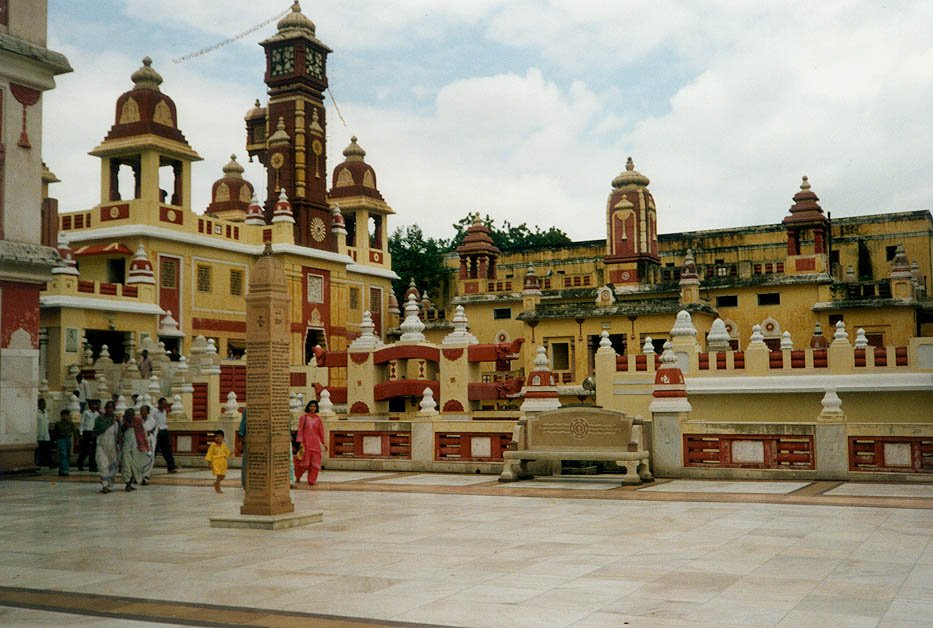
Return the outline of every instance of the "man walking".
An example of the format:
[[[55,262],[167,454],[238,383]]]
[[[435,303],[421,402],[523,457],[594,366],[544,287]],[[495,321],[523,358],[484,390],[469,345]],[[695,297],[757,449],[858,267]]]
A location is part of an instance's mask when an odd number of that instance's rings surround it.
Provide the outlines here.
[[[170,406],[166,402],[165,398],[161,397],[158,401],[156,410],[152,412],[152,417],[155,419],[157,432],[156,442],[157,442],[156,448],[157,452],[161,452],[165,460],[167,467],[168,473],[176,473],[177,469],[173,455],[167,423],[167,413]]]
[[[94,431],[95,422],[99,415],[100,400],[96,399],[88,399],[88,407],[82,414],[79,429],[79,454],[76,463],[79,471],[84,471],[84,460],[88,460],[89,469],[92,473],[97,471],[96,454],[96,435]]]

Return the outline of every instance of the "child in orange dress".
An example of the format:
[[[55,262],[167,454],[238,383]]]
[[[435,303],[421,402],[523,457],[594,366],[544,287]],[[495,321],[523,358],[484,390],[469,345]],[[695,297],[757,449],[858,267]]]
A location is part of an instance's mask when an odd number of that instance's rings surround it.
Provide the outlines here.
[[[214,488],[217,493],[222,493],[220,486],[221,481],[224,479],[227,471],[227,460],[232,453],[224,443],[224,432],[221,430],[216,430],[214,437],[214,441],[210,445],[205,458],[209,462],[212,472],[215,477]]]

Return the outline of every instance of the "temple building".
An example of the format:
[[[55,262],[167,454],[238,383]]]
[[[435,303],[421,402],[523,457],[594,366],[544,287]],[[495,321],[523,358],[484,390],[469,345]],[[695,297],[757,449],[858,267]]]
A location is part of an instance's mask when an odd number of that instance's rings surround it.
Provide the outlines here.
[[[560,248],[541,248],[502,253],[493,243],[487,227],[477,217],[457,251],[449,256],[451,293],[443,301],[464,307],[474,334],[482,341],[506,342],[521,336],[528,340],[521,364],[530,371],[537,344],[545,345],[552,366],[569,395],[578,393],[580,384],[594,372],[594,360],[602,332],[607,332],[617,354],[640,354],[648,347],[659,355],[670,336],[671,322],[678,311],[687,310],[703,339],[717,318],[722,318],[731,348],[739,348],[759,324],[767,346],[777,351],[786,332],[799,347],[821,344],[821,329],[830,331],[841,320],[852,330],[863,329],[870,346],[905,345],[910,337],[933,335],[933,300],[928,295],[928,283],[933,272],[933,218],[928,210],[829,219],[806,175],[793,195],[789,210],[762,210],[774,216],[773,224],[716,230],[658,234],[658,211],[646,176],[638,171],[630,157],[623,171],[612,180],[605,210],[606,240],[575,242]],[[444,334],[451,325],[434,325]]]
[[[41,295],[41,368],[55,404],[67,404],[78,371],[100,384],[99,374],[105,374],[104,393],[149,391],[147,382],[140,382],[138,365],[145,349],[161,382],[151,393],[170,395],[173,378],[179,391],[186,388],[175,366],[188,363],[196,374],[204,358],[206,374],[219,369],[222,385],[216,390],[194,384],[191,400],[183,395],[187,421],[215,418],[232,390],[245,402],[245,298],[250,270],[268,242],[287,270],[291,307],[290,364],[293,389],[313,395],[309,366],[315,346],[340,351],[358,334],[364,310],[370,312],[376,334],[384,334],[393,274],[387,246],[388,217],[394,213],[377,188],[376,175],[356,137],[351,138],[342,162],[328,169],[324,92],[327,86],[326,59],[331,50],[317,38],[315,25],[295,4],[277,26],[276,34],[264,41],[269,102],[263,107],[259,101],[245,115],[247,153],[267,166],[266,182],[248,182],[235,154],[220,168],[206,208],[192,207],[191,170],[201,158],[182,133],[184,114],[163,87],[163,78],[148,56],[130,78],[133,86],[116,100],[113,126],[90,154],[100,160],[100,202],[92,208],[51,217],[59,251],[65,261]]]
[[[0,4],[0,473],[31,468],[36,439],[35,411],[41,384],[39,347],[42,336],[38,315],[39,291],[51,277],[50,271],[61,262],[42,218],[55,208],[42,200],[42,184],[56,179],[42,162],[42,134],[43,92],[55,88],[55,76],[72,71],[67,59],[61,54],[47,48],[47,0],[10,0]]]

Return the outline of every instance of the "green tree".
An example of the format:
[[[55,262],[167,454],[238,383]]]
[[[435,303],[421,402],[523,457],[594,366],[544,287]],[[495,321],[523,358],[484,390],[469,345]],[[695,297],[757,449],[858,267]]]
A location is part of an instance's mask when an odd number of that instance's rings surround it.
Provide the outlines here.
[[[535,226],[533,231],[526,223],[514,226],[508,221],[503,221],[501,228],[496,226],[495,220],[487,214],[484,219],[484,223],[490,230],[490,236],[496,246],[504,253],[527,248],[550,247],[560,246],[572,242],[568,235],[557,227],[551,227],[543,231],[539,226]],[[456,233],[450,243],[450,250],[454,250],[461,245],[468,229],[473,223],[473,216],[469,214],[452,225]]]
[[[404,307],[403,296],[412,277],[420,291],[428,290],[433,299],[446,291],[448,272],[444,264],[444,255],[449,249],[449,244],[446,240],[425,237],[420,227],[416,225],[396,228],[389,238],[389,250],[392,257],[392,267],[401,279],[393,280],[393,290],[402,308]]]

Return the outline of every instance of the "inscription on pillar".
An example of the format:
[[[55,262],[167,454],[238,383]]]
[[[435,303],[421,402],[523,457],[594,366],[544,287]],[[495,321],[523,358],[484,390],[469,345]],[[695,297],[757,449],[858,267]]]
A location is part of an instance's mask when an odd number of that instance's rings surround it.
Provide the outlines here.
[[[289,458],[291,454],[291,440],[289,428],[289,386],[288,299],[286,277],[283,266],[271,253],[271,246],[267,245],[264,254],[252,269],[246,302],[247,334],[247,467],[245,493],[241,514],[252,515],[274,515],[293,512],[294,508],[290,498]]]

